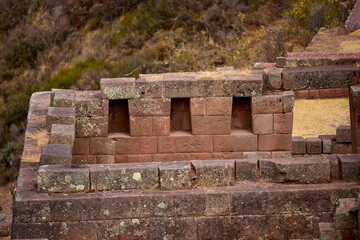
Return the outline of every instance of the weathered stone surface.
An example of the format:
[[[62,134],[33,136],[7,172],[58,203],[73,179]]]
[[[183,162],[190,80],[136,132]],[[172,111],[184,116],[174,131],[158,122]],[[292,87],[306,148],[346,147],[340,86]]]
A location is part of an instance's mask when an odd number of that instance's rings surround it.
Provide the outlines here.
[[[322,153],[325,154],[331,154],[332,152],[332,140],[330,139],[322,139]]]
[[[295,155],[305,155],[306,153],[306,148],[305,139],[302,137],[292,137],[292,154]]]
[[[158,163],[159,168],[160,178],[160,188],[163,190],[172,190],[189,189],[191,186],[191,169],[190,162],[182,162],[178,161],[178,162],[174,161],[176,162]]]
[[[332,141],[331,146],[331,153],[334,154],[351,154],[352,152],[352,144],[350,143],[341,143],[334,141]]]
[[[131,99],[128,101],[129,107],[129,113],[130,117],[135,116],[169,116],[170,114],[171,100],[170,98],[142,98],[140,99]]]
[[[360,85],[350,86],[350,98],[349,96],[350,102],[350,114],[351,126],[352,146],[352,152],[355,153],[360,153],[360,101]]]
[[[259,141],[258,150],[265,151],[290,151],[292,147],[292,138],[291,134],[270,134],[268,135],[259,135]]]
[[[94,165],[90,166],[91,184],[91,188],[96,191],[114,190],[137,189],[154,189],[159,187],[158,178],[158,168],[156,163],[140,163],[138,164],[121,164],[99,165]]]
[[[336,142],[345,143],[351,143],[351,126],[340,126],[336,128]]]
[[[52,124],[52,125],[49,144],[67,144],[72,145],[74,144],[75,134],[75,127],[74,125],[56,124]]]
[[[82,138],[83,137],[104,137],[108,135],[108,117],[77,117],[76,120],[76,137]]]
[[[164,95],[165,97],[174,98],[186,98],[193,97],[197,96],[197,87],[196,80],[194,76],[185,76],[179,75],[173,74],[175,75],[165,75],[163,80],[164,88]]]
[[[232,111],[232,102],[233,98],[231,97],[208,97],[203,99],[205,99],[205,106],[206,114],[204,115],[211,116],[230,116]]]
[[[337,156],[331,155],[329,156],[324,156],[323,158],[329,161],[330,167],[330,176],[331,180],[340,180],[341,178],[341,174],[339,161]]]
[[[40,160],[40,165],[47,165],[66,164],[71,164],[72,156],[72,145],[66,144],[46,144],[42,146]]]
[[[176,133],[169,136],[164,136],[158,137],[158,152],[161,153],[204,153],[213,151],[213,140],[212,136],[208,135],[192,135],[185,133]]]
[[[90,183],[89,178],[89,167],[85,165],[73,165],[69,166],[63,165],[45,165],[40,167],[37,174],[37,187],[39,191],[44,192],[60,192],[64,193],[77,192],[85,192],[89,190]]]
[[[283,107],[282,98],[282,94],[275,93],[271,93],[271,94],[264,95],[253,97],[252,96],[251,105],[251,110],[252,114],[262,114],[271,113],[269,114],[277,113],[281,113],[283,112],[282,105]]]
[[[73,148],[73,154],[76,155],[88,155],[89,153],[89,138],[75,138]]]
[[[281,134],[290,134],[292,133],[293,125],[293,113],[285,113],[281,114],[274,114],[274,133]]]
[[[158,79],[154,78],[154,79],[142,77],[142,73],[139,78],[135,80],[135,97],[138,98],[160,98],[164,96],[164,90],[163,83],[162,79]]]
[[[54,107],[74,107],[75,105],[75,90],[63,89],[52,89],[51,96],[52,94],[52,102],[51,106]]]
[[[254,134],[269,134],[273,133],[273,124],[274,114],[254,114],[250,117],[252,117],[252,129]]]
[[[190,162],[194,166],[196,175],[196,180],[197,186],[204,187],[211,187],[230,186],[234,184],[235,178],[235,162],[232,160],[195,160]]]
[[[342,173],[342,180],[345,181],[360,181],[360,155],[356,154],[351,154],[353,155],[340,155],[339,157],[341,173]]]
[[[213,137],[214,141],[214,151],[217,152],[229,152],[256,151],[257,149],[257,135],[255,135],[247,131],[243,131],[239,130],[237,131],[233,130],[230,135],[214,135]]]
[[[239,181],[256,181],[258,173],[257,171],[258,167],[258,160],[256,159],[245,159],[241,160],[237,160],[235,161],[236,167],[236,180]]]
[[[228,116],[192,116],[191,119],[191,126],[192,134],[195,135],[221,135],[230,134],[231,132],[231,115],[226,115]]]
[[[354,213],[350,212],[350,209],[356,207],[357,205],[357,199],[355,198],[350,198],[348,199],[340,199],[339,206],[336,210],[334,217],[335,229],[354,229],[358,228],[358,224],[357,213]]]
[[[227,74],[224,76],[226,76],[223,88],[224,92],[223,96],[244,97],[256,96],[262,93],[262,88],[263,78],[262,74]]]
[[[51,131],[52,124],[63,124],[74,125],[75,123],[75,110],[74,108],[56,107],[49,107],[48,110],[46,120],[46,127],[48,131]]]
[[[356,83],[359,77],[358,67],[353,65],[348,66],[344,65],[343,66],[337,65],[339,66],[327,66],[311,67],[293,68],[283,69],[284,89],[287,90],[315,89],[321,89],[342,87],[351,85]]]
[[[359,25],[360,19],[360,4],[357,0],[356,2],[345,23],[345,26],[348,30],[352,32],[357,30],[360,29],[360,23]]]
[[[0,237],[6,237],[10,236],[11,230],[12,221],[12,217],[9,215],[4,215],[4,219],[0,220]]]
[[[340,240],[342,239],[340,231],[337,231],[335,228],[335,224],[333,223],[327,223],[321,222],[320,224],[319,222],[320,238],[320,239],[329,240]]]
[[[282,99],[283,111],[284,113],[291,112],[293,112],[294,100],[294,92],[292,91],[285,91],[281,94],[283,94],[283,101]]]
[[[265,80],[269,89],[274,90],[281,89],[282,83],[282,75],[281,77],[282,70],[278,68],[267,68],[269,69],[265,69]]]
[[[135,78],[106,78],[100,80],[100,86],[103,96],[109,99],[130,99],[135,98]]]
[[[103,116],[107,116],[108,114],[109,108],[108,104],[109,106],[108,100],[105,100],[101,99],[101,91],[76,91],[75,108],[77,118],[78,117],[86,117]]]
[[[297,158],[295,159],[283,159],[259,160],[260,164],[260,169],[261,177],[264,181],[275,182],[280,182],[303,183],[307,184],[312,183],[324,183],[330,181],[330,165],[328,160],[321,158]]]
[[[320,138],[311,137],[313,138],[308,138],[305,140],[306,144],[306,150],[307,154],[321,154],[322,152],[322,142]]]

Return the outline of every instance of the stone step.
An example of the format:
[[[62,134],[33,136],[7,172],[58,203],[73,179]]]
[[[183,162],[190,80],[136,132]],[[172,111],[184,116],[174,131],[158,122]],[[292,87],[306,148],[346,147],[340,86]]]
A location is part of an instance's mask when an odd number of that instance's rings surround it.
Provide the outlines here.
[[[313,66],[338,65],[355,65],[360,62],[360,53],[349,53],[327,52],[294,52],[292,53],[288,53],[287,57],[277,57],[276,62],[276,67],[283,68],[309,67]]]
[[[358,224],[357,213],[350,212],[351,209],[357,206],[357,199],[355,198],[346,198],[344,199],[339,199],[339,206],[336,210],[334,218],[335,224],[335,229],[340,229],[338,230],[345,229],[354,229],[358,227]]]
[[[355,65],[337,65],[335,66],[325,66],[307,67],[291,68],[287,68],[282,71],[283,84],[284,90],[293,90],[316,89],[323,89],[344,87],[352,85],[358,82],[359,75],[359,68]]]

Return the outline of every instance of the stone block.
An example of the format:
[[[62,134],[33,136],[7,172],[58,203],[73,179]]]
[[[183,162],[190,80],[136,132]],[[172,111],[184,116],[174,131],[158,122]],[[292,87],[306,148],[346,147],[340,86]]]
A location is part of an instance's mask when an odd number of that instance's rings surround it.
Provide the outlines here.
[[[345,143],[351,143],[351,126],[340,126],[336,128],[336,142]]]
[[[63,89],[52,89],[52,102],[51,106],[54,107],[74,107],[75,105],[75,90]]]
[[[308,99],[316,99],[320,98],[320,93],[319,89],[311,89],[313,90],[309,90],[308,93]]]
[[[99,164],[114,164],[115,162],[115,157],[112,155],[97,155],[96,158],[96,163]]]
[[[89,143],[89,151],[90,155],[114,155],[115,153],[115,144],[113,140],[114,139],[102,137],[97,137],[95,138],[90,138]]]
[[[221,96],[243,97],[247,97],[259,95],[262,93],[263,75],[261,74],[225,74],[225,79],[223,87],[223,95]]]
[[[359,77],[358,67],[354,65],[338,65],[336,66],[323,66],[311,67],[289,68],[283,70],[284,89],[287,90],[317,89],[322,89],[342,87],[352,85],[356,83]]]
[[[214,142],[214,151],[217,152],[239,152],[256,151],[257,149],[257,135],[255,135],[247,131],[243,131],[239,130],[237,131],[233,130],[230,135],[215,135],[213,136]]]
[[[118,136],[114,138],[111,138],[113,142],[114,146],[114,151],[115,155],[128,154],[136,154],[140,153],[140,138],[127,136]],[[143,143],[143,145],[144,149],[142,150],[144,151],[145,148],[149,148],[149,146],[145,147]],[[147,139],[149,138],[145,138],[143,139]]]
[[[265,78],[267,82],[269,88],[273,90],[276,90],[281,89],[282,83],[282,78],[281,74],[282,70],[278,68],[270,68],[265,70]]]
[[[128,155],[127,156],[127,162],[130,163],[142,163],[151,162],[152,160],[152,156],[148,154],[130,154]]]
[[[227,115],[225,116],[191,116],[191,126],[192,134],[195,135],[221,135],[230,134],[231,132],[231,115]]]
[[[253,114],[262,114],[271,113],[269,114],[276,113],[282,113],[282,96],[281,94],[273,93],[274,94],[270,94],[252,97],[251,106],[252,115]]]
[[[168,116],[156,116],[152,117],[152,135],[155,136],[168,136],[170,133],[170,117]]]
[[[84,165],[73,165],[69,166],[63,165],[53,165],[51,166],[40,166],[37,175],[37,187],[39,191],[44,192],[54,193],[58,192],[62,193],[79,192],[85,192],[89,190],[90,183],[89,182],[89,167]]]
[[[140,153],[143,154],[153,154],[157,153],[157,137],[140,137],[139,139]]]
[[[358,224],[357,215],[356,213],[351,213],[349,209],[356,206],[352,206],[350,207],[346,206],[344,207],[339,207],[337,208],[334,216],[335,228],[340,230],[343,229],[353,229],[358,228]]]
[[[76,155],[88,155],[89,153],[89,138],[75,138],[74,141],[73,150],[73,154]]]
[[[72,145],[74,144],[75,134],[75,126],[73,125],[56,124],[52,124],[52,125],[49,144],[67,144]]]
[[[259,160],[260,164],[260,168],[261,178],[265,181],[282,183],[284,182],[304,184],[319,183],[323,183],[330,182],[330,165],[328,160],[321,158],[299,158],[293,159],[283,159]]]
[[[159,187],[158,178],[158,168],[156,163],[140,163],[136,164],[123,164],[101,165],[90,165],[91,184],[91,188],[96,191],[115,190],[138,189],[155,189]]]
[[[192,160],[191,163],[195,169],[196,177],[196,185],[200,187],[221,187],[234,185],[235,177],[235,162],[232,160]]]
[[[334,141],[332,141],[332,146],[331,144],[332,149],[331,150],[332,154],[351,154],[352,152],[352,144],[350,143],[341,143]]]
[[[294,92],[292,91],[284,91],[283,94],[283,99],[282,103],[283,107],[283,112],[285,113],[289,112],[293,112],[294,100]]]
[[[190,108],[191,116],[205,116],[206,114],[206,98],[195,97],[197,98],[190,98]]]
[[[213,137],[209,135],[192,135],[185,133],[174,133],[173,135],[167,136],[158,136],[158,152],[161,153],[200,153],[213,152]]]
[[[109,126],[108,125],[108,117],[77,117],[76,120],[76,137],[106,137],[108,134],[108,130]]]
[[[292,158],[292,156],[291,151],[275,151],[271,153],[271,158]]]
[[[97,162],[96,156],[94,155],[73,155],[72,158],[72,164],[96,164]]]
[[[191,153],[190,155],[190,159],[193,160],[208,160],[212,159],[212,154],[210,153]]]
[[[332,140],[330,139],[322,139],[322,153],[325,154],[331,154],[332,152]]]
[[[216,190],[206,194],[206,207],[204,213],[205,216],[217,216],[230,215],[232,210],[232,199],[231,195],[223,190]]]
[[[109,104],[107,99],[103,100],[101,97],[101,91],[77,91],[76,93],[75,106],[76,116],[79,117],[89,117],[108,116],[109,107],[108,104]]]
[[[307,154],[321,154],[322,152],[322,142],[320,138],[311,137],[313,138],[308,138],[305,140],[306,144],[306,150]]]
[[[305,139],[302,137],[292,137],[292,154],[295,155],[305,155],[306,153],[306,148]]]
[[[112,100],[119,99],[130,99],[135,98],[135,78],[105,78],[100,80],[100,87],[102,94],[104,97]]]
[[[257,179],[258,171],[257,173],[258,167],[258,160],[256,159],[240,159],[242,160],[237,160],[235,161],[236,167],[236,180],[239,181],[256,181]]]
[[[335,90],[332,88],[328,89],[319,89],[319,98],[321,99],[334,98],[335,96]]]
[[[52,124],[62,124],[75,125],[75,110],[74,108],[56,107],[49,107],[48,110],[46,120],[46,127],[48,131],[51,131]]]
[[[135,80],[135,97],[138,98],[160,98],[164,96],[164,90],[163,83],[162,79],[156,78],[153,79],[150,77],[139,76],[141,77]]]
[[[324,160],[325,159],[329,160],[330,168],[330,176],[331,180],[340,180],[341,178],[340,166],[339,161],[337,156],[329,155],[331,156],[324,156]]]
[[[72,146],[68,144],[46,144],[42,146],[40,160],[40,165],[50,165],[67,164],[71,164],[72,160]]]
[[[289,134],[272,134],[270,135],[259,135],[259,143],[258,150],[263,151],[290,151],[292,147],[292,136]]]
[[[333,240],[342,239],[341,233],[335,229],[335,224],[333,223],[328,223],[320,222],[319,225],[320,235],[320,239],[329,240]]]
[[[295,100],[296,99],[308,99],[309,97],[309,90],[298,90],[294,91]]]
[[[153,122],[153,118],[150,116],[134,116],[130,117],[130,136],[134,136],[132,137],[139,136],[151,136],[153,131],[152,128]]]
[[[163,80],[164,88],[164,96],[170,98],[186,98],[193,97],[197,96],[197,87],[196,80],[194,76],[188,76],[178,75],[174,74],[176,75],[165,75]]]
[[[137,116],[170,116],[171,99],[169,98],[143,98],[139,99],[132,99],[128,100],[129,109],[129,113],[130,117]]]
[[[346,182],[359,182],[360,180],[360,155],[356,154],[351,154],[353,155],[339,155],[340,167],[342,175],[342,180]]]
[[[272,114],[258,114],[256,115],[252,115],[252,130],[254,134],[269,134],[273,133],[273,125],[274,115]]]
[[[152,154],[151,157],[152,158],[151,162],[168,162],[173,161],[173,155],[171,154]]]
[[[115,160],[114,158],[115,163],[127,163],[127,155],[123,154],[125,155],[115,155]]]
[[[211,116],[230,116],[232,111],[232,97],[209,97],[205,98],[206,111],[206,115]]]
[[[189,189],[191,186],[191,169],[190,162],[177,162],[173,162],[159,163],[160,183],[160,188],[163,190],[174,190]]]
[[[274,114],[274,133],[283,134],[290,134],[292,133],[293,123],[293,113],[286,113],[282,114]]]

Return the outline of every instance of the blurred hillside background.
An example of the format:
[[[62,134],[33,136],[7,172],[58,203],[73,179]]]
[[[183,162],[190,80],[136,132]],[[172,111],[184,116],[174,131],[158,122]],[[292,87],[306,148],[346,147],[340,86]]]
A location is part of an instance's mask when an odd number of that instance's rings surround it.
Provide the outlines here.
[[[282,56],[291,51],[302,51],[307,45],[320,27],[343,27],[344,13],[340,11],[338,1],[332,0],[187,0],[180,1],[168,0],[57,0],[0,0],[0,173],[0,183],[15,178],[22,149],[29,98],[33,92],[50,90],[52,88],[70,88],[78,90],[98,89],[101,77],[135,77],[142,73],[154,73],[188,71],[211,71],[222,66],[232,66],[236,68],[251,68],[254,63],[260,61],[273,62],[276,56]]]

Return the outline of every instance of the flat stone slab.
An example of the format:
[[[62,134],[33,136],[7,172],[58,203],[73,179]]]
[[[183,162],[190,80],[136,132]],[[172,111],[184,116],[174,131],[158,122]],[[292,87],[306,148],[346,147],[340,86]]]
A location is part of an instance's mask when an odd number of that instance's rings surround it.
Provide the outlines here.
[[[90,165],[91,185],[91,189],[96,191],[115,190],[138,189],[154,189],[159,188],[159,179],[158,168],[156,163],[140,163],[138,164],[118,164]]]
[[[360,155],[358,154],[354,154],[350,155],[341,155],[339,156],[340,166],[342,174],[342,180],[345,181],[355,181],[359,182],[360,180]]]
[[[83,165],[47,165],[43,166],[40,166],[37,175],[37,187],[39,191],[44,192],[58,192],[63,193],[84,192],[89,191],[90,182],[89,177],[89,166]]]
[[[158,164],[159,168],[160,176],[160,188],[163,190],[172,190],[189,189],[191,186],[191,167],[190,162],[184,161],[177,161],[173,162],[168,162],[160,163]]]
[[[330,182],[330,166],[329,161],[323,158],[295,158],[291,159],[268,159],[259,160],[260,164],[260,172],[262,181],[276,182],[281,183],[281,182],[296,183],[308,183],[306,184],[315,183],[323,183]]]
[[[284,89],[287,90],[318,89],[322,89],[343,87],[352,85],[357,83],[359,76],[359,68],[355,65],[339,65],[335,66],[322,66],[312,67],[290,68],[282,70],[284,85]]]
[[[196,175],[197,186],[202,187],[212,187],[229,186],[234,185],[235,179],[235,161],[231,160],[195,160],[190,162],[194,167]]]
[[[51,101],[52,99],[51,106],[54,107],[74,107],[75,105],[75,90],[65,89],[52,89],[51,94]]]
[[[50,137],[50,144],[68,144],[72,145],[74,144],[75,134],[75,127],[74,125],[58,124],[52,124],[51,132]]]
[[[40,160],[40,165],[46,165],[67,164],[71,164],[72,160],[72,145],[68,144],[46,144],[42,146]]]

